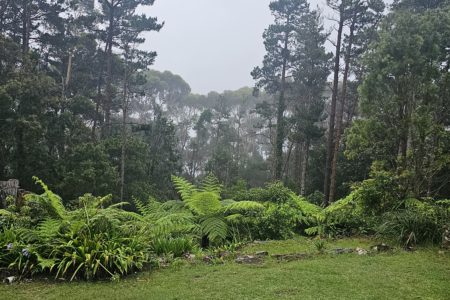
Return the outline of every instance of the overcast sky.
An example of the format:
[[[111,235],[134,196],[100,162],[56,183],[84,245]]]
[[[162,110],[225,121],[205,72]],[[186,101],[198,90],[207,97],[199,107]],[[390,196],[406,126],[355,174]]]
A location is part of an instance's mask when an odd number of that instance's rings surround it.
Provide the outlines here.
[[[165,25],[159,33],[146,34],[145,49],[157,51],[158,55],[153,68],[161,71],[168,70],[183,77],[189,84],[193,92],[205,94],[210,91],[234,90],[244,86],[253,86],[254,82],[250,75],[251,70],[256,66],[261,64],[265,52],[262,37],[263,31],[273,20],[268,7],[271,0],[156,0],[154,5],[143,10],[148,15],[158,17],[159,21],[164,21]],[[325,0],[310,0],[312,9],[318,5],[322,7]],[[332,23],[326,22],[326,27],[330,27]]]

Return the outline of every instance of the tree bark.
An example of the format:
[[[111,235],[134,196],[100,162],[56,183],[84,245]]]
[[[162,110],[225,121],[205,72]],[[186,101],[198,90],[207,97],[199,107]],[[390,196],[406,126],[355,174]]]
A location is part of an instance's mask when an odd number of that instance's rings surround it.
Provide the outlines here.
[[[350,28],[349,39],[346,51],[345,58],[345,65],[343,77],[343,81],[341,95],[341,104],[337,114],[336,129],[332,159],[331,171],[330,182],[329,197],[328,202],[330,203],[335,200],[336,188],[337,164],[338,156],[339,154],[340,142],[343,124],[343,118],[346,100],[347,92],[347,87],[351,56],[351,51],[353,44],[354,32],[356,20],[356,14],[354,14]]]
[[[301,174],[301,180],[300,191],[300,195],[305,196],[306,184],[307,169],[309,156],[309,151],[310,143],[309,139],[307,139],[304,144],[303,155],[302,165]]]
[[[287,59],[286,54],[288,50],[288,46],[289,32],[285,31],[285,37],[283,51],[284,54],[282,66],[281,82],[280,87],[280,92],[277,111],[277,129],[275,147],[275,172],[274,176],[276,180],[281,180],[282,176],[283,162],[282,155],[283,157],[284,130],[284,112],[286,107],[285,102],[285,89],[286,79]],[[289,25],[289,18],[287,22]]]
[[[297,142],[295,147],[295,151],[294,156],[295,154],[294,166],[295,164],[294,173],[294,177],[295,175],[297,189],[296,189],[298,193],[301,193],[302,181],[302,177],[301,179],[302,174],[302,170],[303,156],[302,152],[303,150],[302,144],[301,142]]]
[[[327,149],[326,162],[324,176],[324,206],[328,206],[329,204],[330,182],[332,155],[334,147],[334,128],[335,122],[336,106],[338,91],[338,86],[340,65],[340,61],[341,43],[342,35],[344,24],[344,18],[342,9],[341,7],[336,47],[335,59],[334,68],[334,77],[332,93],[328,131]]]
[[[114,6],[113,2],[109,5],[109,21],[108,34],[106,44],[106,92],[104,104],[105,121],[105,125],[103,133],[104,136],[109,136],[111,129],[111,124],[110,120],[112,101],[113,92],[112,81],[112,51],[114,32]]]
[[[122,134],[121,157],[121,167],[120,182],[120,200],[122,203],[124,195],[125,173],[126,146],[127,139],[126,130],[127,106],[128,108],[128,75],[127,66],[125,63],[125,70],[123,90],[122,117]]]

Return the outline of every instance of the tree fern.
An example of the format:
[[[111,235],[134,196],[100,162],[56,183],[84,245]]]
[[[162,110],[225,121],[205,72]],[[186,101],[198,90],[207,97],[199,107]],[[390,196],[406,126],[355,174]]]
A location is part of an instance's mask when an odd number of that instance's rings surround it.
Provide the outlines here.
[[[213,192],[207,192],[197,192],[192,195],[189,199],[185,201],[186,204],[189,209],[196,214],[202,216],[216,213],[221,210],[222,206],[220,202],[220,196]]]
[[[209,173],[202,182],[201,187],[201,189],[203,192],[207,192],[214,193],[220,196],[221,192],[222,192],[223,186],[219,181],[217,177],[211,173]]]
[[[176,176],[172,175],[172,181],[177,191],[180,195],[183,201],[189,200],[189,199],[193,193],[198,192],[197,188],[195,186],[185,179],[181,177]]]
[[[237,202],[229,203],[224,206],[224,211],[227,213],[236,213],[238,212],[242,214],[260,212],[264,210],[264,206],[260,203],[252,201],[239,201]]]
[[[223,218],[222,217],[214,216],[209,216],[201,219],[200,225],[202,233],[207,236],[211,241],[218,242],[225,239],[227,236],[228,231],[228,227]]]

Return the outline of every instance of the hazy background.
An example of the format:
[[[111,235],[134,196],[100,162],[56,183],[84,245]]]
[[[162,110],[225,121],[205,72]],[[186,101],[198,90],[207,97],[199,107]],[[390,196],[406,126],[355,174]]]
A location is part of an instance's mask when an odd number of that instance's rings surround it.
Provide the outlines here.
[[[253,86],[254,82],[250,75],[251,70],[256,66],[261,64],[265,52],[262,37],[263,31],[273,20],[268,7],[270,0],[156,0],[153,6],[143,10],[148,15],[158,17],[159,21],[164,21],[165,25],[159,33],[147,34],[145,49],[155,50],[159,53],[153,68],[161,71],[167,70],[180,75],[189,83],[194,93],[206,93],[212,90],[218,91],[238,89],[243,86]],[[311,0],[311,7],[324,4],[322,0]]]
[[[244,86],[253,86],[254,82],[249,74],[255,66],[261,65],[265,51],[262,38],[263,31],[274,21],[268,6],[271,0],[156,0],[154,5],[148,8],[142,9],[148,16],[157,16],[159,21],[164,21],[165,25],[159,33],[151,33],[146,35],[147,40],[144,46],[145,50],[154,50],[159,53],[153,68],[161,71],[168,70],[183,77],[190,85],[194,93],[200,93],[204,94],[210,91],[234,90]],[[318,7],[322,12],[324,27],[328,32],[336,23],[328,19],[333,13],[326,5],[326,0],[309,0],[312,9]],[[332,46],[329,42],[327,46],[329,51],[334,51]],[[388,5],[393,0],[384,0]]]

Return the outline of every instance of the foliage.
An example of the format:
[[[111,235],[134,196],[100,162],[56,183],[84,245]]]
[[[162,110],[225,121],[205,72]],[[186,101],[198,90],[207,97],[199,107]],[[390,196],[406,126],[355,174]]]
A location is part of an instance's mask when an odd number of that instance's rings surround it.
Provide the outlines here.
[[[438,244],[442,242],[442,234],[444,230],[450,223],[450,205],[448,200],[435,201],[431,199],[426,199],[422,200],[416,199],[407,199],[405,203],[405,208],[397,210],[390,211],[384,214],[381,218],[382,222],[377,228],[377,233],[383,236],[391,237],[407,247],[422,243],[434,243]]]
[[[232,200],[225,200],[221,201],[221,196],[222,186],[214,175],[210,174],[203,180],[201,187],[197,187],[181,177],[173,176],[173,182],[187,210],[192,214],[194,221],[195,229],[202,240],[202,246],[207,247],[211,241],[216,244],[222,243],[232,232],[230,225],[231,222],[244,222],[246,214],[261,212],[264,208],[261,204],[251,201],[246,201],[236,202]]]
[[[95,197],[89,194],[79,198],[80,209],[68,210],[63,206],[61,198],[52,192],[41,180],[36,178],[36,182],[40,184],[44,190],[44,195],[27,195],[24,207],[31,205],[37,205],[45,213],[40,217],[29,216],[30,221],[27,225],[20,221],[24,213],[23,209],[19,212],[9,212],[14,216],[8,226],[3,229],[1,243],[1,265],[17,272],[22,276],[27,276],[39,272],[49,273],[58,278],[78,278],[91,279],[105,277],[116,277],[144,267],[150,260],[149,243],[145,235],[145,227],[141,224],[139,216],[121,209],[123,203],[107,206],[112,196],[102,197]],[[28,209],[28,215],[33,212]]]
[[[249,190],[238,191],[235,195],[235,200],[241,201],[246,200],[250,200],[259,202],[263,202],[284,203],[290,200],[292,192],[289,188],[285,187],[282,182],[274,182],[272,183],[267,183],[265,188],[253,188]]]

